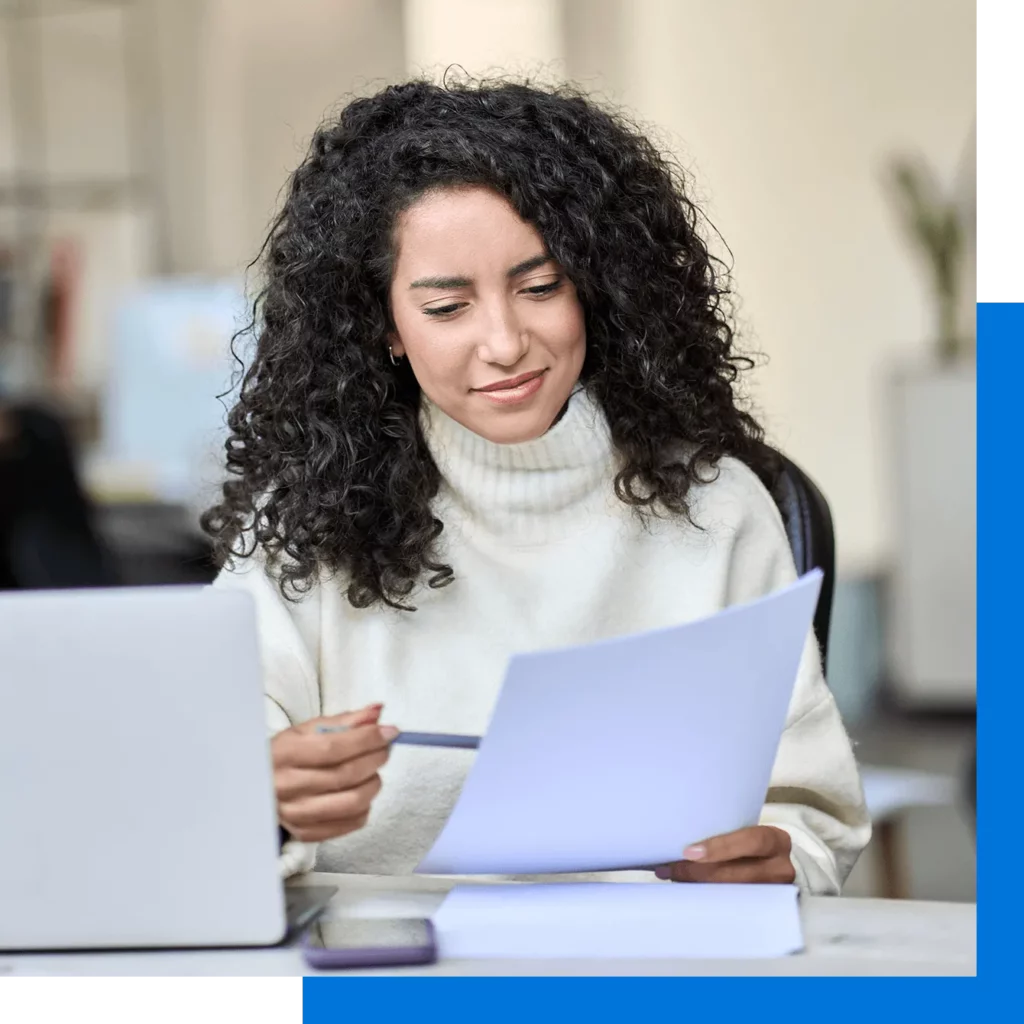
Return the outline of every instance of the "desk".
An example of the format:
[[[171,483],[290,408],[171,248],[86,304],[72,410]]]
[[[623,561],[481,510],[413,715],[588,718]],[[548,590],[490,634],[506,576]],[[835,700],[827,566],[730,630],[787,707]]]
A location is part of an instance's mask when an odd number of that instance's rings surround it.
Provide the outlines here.
[[[445,961],[428,968],[408,969],[389,973],[443,975],[974,975],[976,971],[975,905],[812,897],[802,901],[807,952],[778,960],[732,961],[671,960],[509,961],[477,960]],[[0,975],[211,976],[292,976],[309,973],[298,948],[244,950],[0,955]],[[385,878],[313,874],[303,878],[303,884],[333,884],[341,888],[327,913],[333,916],[429,916],[439,905],[452,882],[434,878]]]

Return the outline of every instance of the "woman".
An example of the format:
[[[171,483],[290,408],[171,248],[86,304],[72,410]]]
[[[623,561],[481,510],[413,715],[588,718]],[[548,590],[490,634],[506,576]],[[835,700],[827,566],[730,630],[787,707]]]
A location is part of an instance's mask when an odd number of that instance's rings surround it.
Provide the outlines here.
[[[296,840],[320,844],[320,868],[393,874],[412,870],[440,830],[464,780],[470,756],[447,750],[387,748],[397,723],[418,730],[484,733],[509,654],[677,624],[771,592],[796,575],[781,520],[754,470],[765,470],[761,430],[733,398],[741,361],[733,352],[725,280],[697,232],[697,214],[672,166],[635,129],[576,94],[512,84],[437,86],[413,82],[351,103],[316,135],[266,243],[257,348],[232,414],[224,498],[203,520],[227,566],[217,583],[251,591],[259,611],[280,821]],[[698,844],[656,874],[679,881],[792,882],[812,892],[836,892],[870,833],[854,759],[809,638],[760,825]],[[348,724],[344,733],[322,734],[323,725]]]

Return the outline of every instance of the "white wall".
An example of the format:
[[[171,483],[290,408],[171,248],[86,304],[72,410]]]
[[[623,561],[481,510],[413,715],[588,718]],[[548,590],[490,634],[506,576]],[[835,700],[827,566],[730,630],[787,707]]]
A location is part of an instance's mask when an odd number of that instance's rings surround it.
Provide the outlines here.
[[[880,186],[880,174],[891,153],[919,149],[946,177],[954,174],[974,118],[974,3],[967,0],[732,0],[626,0],[607,18],[615,36],[569,31],[571,72],[600,84],[666,132],[665,139],[695,174],[705,208],[733,252],[746,345],[766,353],[771,362],[757,373],[756,397],[775,440],[817,477],[832,502],[837,521],[840,566],[848,572],[875,568],[889,556],[884,385],[890,365],[923,354],[933,326],[925,278],[899,233]],[[592,17],[592,5],[576,2],[568,7],[569,26]]]
[[[157,180],[166,241],[160,273],[192,272],[207,265],[209,232],[204,120],[208,104],[207,55],[203,42],[210,35],[207,22],[208,0],[146,0],[150,9],[143,29],[151,34],[144,40],[153,60],[150,113],[155,121],[147,155],[149,168]]]
[[[509,74],[565,78],[562,6],[559,0],[404,0],[403,19],[407,72],[412,76],[428,75],[437,78],[451,65],[458,65],[472,75]]]
[[[288,175],[301,162],[312,133],[323,117],[349,96],[375,90],[404,76],[401,0],[290,0],[286,3],[245,0],[208,0],[205,42],[205,158],[208,219],[206,270],[218,272],[234,272],[254,257],[278,205]]]

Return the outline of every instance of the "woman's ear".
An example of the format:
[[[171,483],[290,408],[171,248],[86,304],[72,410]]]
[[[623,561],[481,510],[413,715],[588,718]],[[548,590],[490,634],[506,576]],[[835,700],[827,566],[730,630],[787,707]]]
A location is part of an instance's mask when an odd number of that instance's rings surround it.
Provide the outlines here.
[[[389,351],[392,356],[396,360],[405,356],[405,349],[397,332],[390,332],[387,336]]]

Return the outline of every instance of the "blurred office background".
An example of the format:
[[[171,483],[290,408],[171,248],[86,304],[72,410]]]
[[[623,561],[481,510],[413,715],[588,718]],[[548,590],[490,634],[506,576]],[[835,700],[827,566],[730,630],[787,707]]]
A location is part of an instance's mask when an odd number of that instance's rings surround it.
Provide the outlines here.
[[[829,679],[871,777],[878,836],[856,870],[848,891],[974,900],[973,813],[964,793],[975,739],[974,194],[975,4],[969,0],[264,0],[0,0],[0,515],[19,477],[2,471],[34,444],[57,466],[64,426],[85,498],[74,528],[93,532],[103,551],[102,579],[122,584],[204,580],[213,570],[194,520],[217,484],[224,409],[215,396],[230,385],[229,337],[245,313],[246,264],[257,252],[286,180],[319,119],[350,95],[456,63],[471,73],[506,71],[572,80],[634,113],[691,173],[703,208],[731,251],[744,346],[765,356],[750,391],[774,441],[816,479],[831,502],[838,538],[838,570]],[[29,566],[0,585],[47,585]]]

